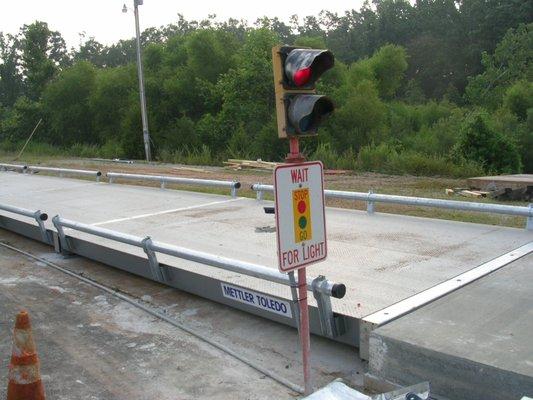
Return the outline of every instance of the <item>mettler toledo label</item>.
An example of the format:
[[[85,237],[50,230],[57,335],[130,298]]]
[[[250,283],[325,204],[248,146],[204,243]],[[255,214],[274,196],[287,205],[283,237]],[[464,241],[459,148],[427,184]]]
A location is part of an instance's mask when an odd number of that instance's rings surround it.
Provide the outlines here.
[[[221,282],[222,292],[224,297],[270,312],[290,318],[292,318],[292,313],[290,303],[282,300],[239,287],[222,283]]]

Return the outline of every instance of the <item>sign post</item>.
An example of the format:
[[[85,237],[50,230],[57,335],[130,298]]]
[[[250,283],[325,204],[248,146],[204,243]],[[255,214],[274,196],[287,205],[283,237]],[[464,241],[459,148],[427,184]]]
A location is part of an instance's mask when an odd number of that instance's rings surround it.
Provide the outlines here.
[[[286,158],[289,163],[277,167],[274,172],[275,202],[275,209],[277,232],[278,258],[279,271],[292,274],[298,269],[298,279],[299,331],[301,343],[305,394],[309,395],[312,391],[312,387],[310,363],[310,337],[306,269],[307,265],[324,260],[327,255],[327,248],[324,203],[323,180],[323,167],[321,162],[302,162],[297,138],[291,138],[291,154]]]
[[[275,169],[276,215],[279,268],[281,272],[288,272],[293,282],[294,270],[298,269],[298,282],[300,317],[300,335],[302,346],[305,388],[306,395],[311,393],[309,354],[310,350],[309,321],[307,302],[306,265],[326,259],[327,250],[324,217],[323,174],[321,163],[304,163],[305,157],[299,152],[299,137],[317,135],[318,128],[322,120],[334,111],[333,102],[326,96],[316,94],[316,83],[322,74],[334,66],[334,56],[329,50],[284,46],[277,46],[272,49],[277,122],[279,138],[288,138],[290,151],[285,161],[291,165],[281,166]]]

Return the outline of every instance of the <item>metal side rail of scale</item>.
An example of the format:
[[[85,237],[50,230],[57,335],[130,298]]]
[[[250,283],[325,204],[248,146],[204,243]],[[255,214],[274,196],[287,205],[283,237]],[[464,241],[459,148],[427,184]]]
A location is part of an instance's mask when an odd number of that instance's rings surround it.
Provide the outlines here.
[[[53,246],[56,252],[76,254],[205,298],[278,322],[297,328],[299,316],[298,304],[296,292],[298,285],[297,279],[269,267],[210,254],[155,241],[148,237],[141,237],[73,221],[56,216],[52,220],[55,230],[45,230],[43,221],[47,219],[46,214],[7,205],[0,205],[0,209],[12,213],[35,220],[37,225],[0,215],[0,227],[7,229]],[[323,275],[307,281],[308,290],[312,292],[318,306],[310,306],[310,328],[312,333],[356,346],[358,337],[357,322],[348,317],[334,312],[331,303],[331,297],[340,299],[346,294],[345,284],[328,281]],[[292,301],[271,294],[249,289],[202,274],[161,263],[157,257],[159,253],[200,264],[252,277],[277,284],[287,286],[291,289]],[[241,289],[281,303],[288,304],[290,311],[284,316],[224,296],[224,285]],[[85,239],[65,234],[65,228],[143,249],[146,257],[119,250]]]

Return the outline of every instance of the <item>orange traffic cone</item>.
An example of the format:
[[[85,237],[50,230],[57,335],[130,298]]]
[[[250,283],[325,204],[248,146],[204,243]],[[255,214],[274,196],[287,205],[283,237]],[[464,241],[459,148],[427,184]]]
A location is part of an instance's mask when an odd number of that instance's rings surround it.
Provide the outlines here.
[[[7,395],[7,400],[45,400],[44,387],[41,380],[39,368],[39,362],[35,345],[33,340],[29,316],[26,311],[21,311],[17,316],[13,336],[13,344],[11,361],[9,367],[9,379]]]

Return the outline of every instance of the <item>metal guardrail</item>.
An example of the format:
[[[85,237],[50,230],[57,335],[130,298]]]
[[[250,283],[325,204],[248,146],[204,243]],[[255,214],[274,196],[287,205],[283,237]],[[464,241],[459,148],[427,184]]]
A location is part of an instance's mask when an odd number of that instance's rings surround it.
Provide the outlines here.
[[[18,170],[24,173],[27,169],[28,168],[27,165],[20,165],[14,164],[0,163],[0,170],[6,171],[11,170]]]
[[[47,244],[49,242],[47,232],[44,223],[48,218],[47,214],[40,211],[41,210],[34,211],[27,209],[8,205],[4,204],[0,204],[0,209],[5,211],[23,216],[35,219],[39,227],[43,241]]]
[[[74,175],[94,177],[98,183],[102,174],[100,171],[88,170],[73,169],[63,168],[47,167],[39,166],[30,166],[26,167],[28,172],[49,172],[58,173],[61,178],[65,175]]]
[[[236,181],[229,181],[213,180],[177,177],[173,176],[157,175],[130,174],[122,173],[108,172],[107,175],[109,183],[113,183],[115,179],[134,180],[156,181],[160,183],[161,188],[165,188],[165,183],[172,183],[189,185],[218,187],[229,188],[231,191],[231,197],[237,197],[237,190],[241,187],[241,183]]]
[[[454,210],[469,211],[521,216],[526,218],[526,230],[533,230],[533,202],[527,207],[506,205],[487,203],[467,202],[463,201],[437,199],[403,196],[380,194],[376,194],[371,191],[367,192],[369,193],[331,190],[324,190],[324,194],[326,198],[334,198],[363,201],[367,202],[367,212],[370,214],[374,213],[374,206],[375,202],[405,205],[431,207]],[[257,192],[257,199],[262,201],[264,192],[274,192],[274,187],[271,185],[258,184],[252,184],[251,189]]]
[[[51,219],[57,231],[62,249],[68,252],[70,248],[64,230],[67,228],[137,247],[142,248],[147,256],[151,273],[153,279],[162,283],[169,281],[168,269],[159,265],[156,252],[229,271],[284,285],[291,287],[293,294],[293,301],[298,304],[294,297],[297,282],[294,277],[281,273],[276,270],[265,266],[237,260],[154,241],[149,237],[141,237],[86,224],[62,218],[58,215]],[[343,298],[346,292],[346,288],[344,284],[328,281],[323,275],[316,278],[307,280],[307,289],[312,291],[317,302],[322,333],[329,337],[335,337],[343,333],[344,328],[332,310],[330,297]]]

